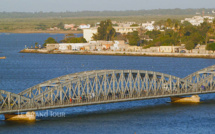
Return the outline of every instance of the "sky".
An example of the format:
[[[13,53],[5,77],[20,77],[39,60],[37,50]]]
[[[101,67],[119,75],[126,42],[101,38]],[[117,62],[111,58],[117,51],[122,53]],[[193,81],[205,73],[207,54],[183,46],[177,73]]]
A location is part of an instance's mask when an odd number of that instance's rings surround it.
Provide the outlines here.
[[[41,12],[39,11],[48,12],[61,12],[70,11],[74,12],[79,11],[97,11],[112,10],[116,11],[127,10],[133,10],[152,9],[156,9],[183,8],[181,9],[190,8],[215,8],[215,0],[0,0],[0,12],[4,12],[2,11],[9,12]]]

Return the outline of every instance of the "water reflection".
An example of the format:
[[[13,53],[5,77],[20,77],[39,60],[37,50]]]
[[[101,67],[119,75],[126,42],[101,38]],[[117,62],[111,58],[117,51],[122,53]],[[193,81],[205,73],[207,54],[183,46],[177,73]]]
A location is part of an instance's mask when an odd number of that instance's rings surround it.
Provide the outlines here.
[[[85,133],[100,134],[121,133],[125,134],[130,133],[196,133],[214,133],[215,129],[213,126],[215,125],[215,94],[206,94],[204,95],[200,95],[202,103],[196,104],[188,104],[187,105],[166,103],[171,100],[168,98],[148,100],[128,102],[117,103],[88,106],[59,109],[53,109],[54,112],[64,112],[66,117],[40,117],[34,122],[10,122],[4,121],[4,117],[0,114],[0,133],[56,133]],[[84,71],[110,69],[120,69],[148,70],[165,73],[183,78],[184,77],[196,71],[211,65],[215,64],[215,59],[183,58],[151,57],[123,56],[108,56],[86,55],[41,54],[31,54],[17,53],[27,45],[32,45],[36,42],[43,44],[44,40],[51,36],[59,40],[63,40],[64,34],[57,34],[53,35],[47,34],[12,34],[8,35],[0,33],[0,55],[6,56],[8,60],[0,60],[0,89],[18,93],[28,88],[45,81],[54,78],[64,75]],[[42,113],[46,111],[38,111]]]

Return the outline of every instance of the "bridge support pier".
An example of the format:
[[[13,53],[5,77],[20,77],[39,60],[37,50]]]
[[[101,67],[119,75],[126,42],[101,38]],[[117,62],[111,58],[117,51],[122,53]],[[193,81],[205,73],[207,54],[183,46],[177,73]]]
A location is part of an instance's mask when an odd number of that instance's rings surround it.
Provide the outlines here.
[[[10,121],[36,121],[36,113],[32,111],[33,112],[28,112],[25,114],[4,114],[5,118],[5,120]]]
[[[193,95],[190,97],[169,97],[171,98],[171,102],[174,103],[199,103],[200,101],[200,97],[197,95]]]

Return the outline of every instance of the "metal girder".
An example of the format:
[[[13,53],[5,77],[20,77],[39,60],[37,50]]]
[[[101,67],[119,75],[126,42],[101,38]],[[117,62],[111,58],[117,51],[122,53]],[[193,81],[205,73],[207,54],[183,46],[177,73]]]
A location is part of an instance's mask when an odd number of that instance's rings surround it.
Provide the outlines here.
[[[215,65],[214,65],[207,67],[200,70],[189,75],[182,79],[189,81],[193,83],[196,83],[202,79],[205,79],[203,78],[207,77],[215,72]]]
[[[2,90],[0,90],[0,109],[3,110],[3,109],[5,110],[20,109],[23,107],[26,107],[26,105],[30,104],[30,99],[20,95],[13,93]]]
[[[8,113],[16,111],[23,111],[38,110],[55,108],[59,108],[71,106],[89,105],[94,104],[117,102],[134,100],[156,98],[160,98],[173,96],[177,96],[215,92],[215,85],[214,66],[203,69],[194,73],[183,79],[170,75],[157,72],[140,70],[100,70],[83,72],[62,76],[42,83],[32,87],[24,91],[17,95],[6,91],[0,90],[0,113]],[[210,73],[202,74],[201,72],[212,72]],[[11,106],[11,101],[13,103]]]

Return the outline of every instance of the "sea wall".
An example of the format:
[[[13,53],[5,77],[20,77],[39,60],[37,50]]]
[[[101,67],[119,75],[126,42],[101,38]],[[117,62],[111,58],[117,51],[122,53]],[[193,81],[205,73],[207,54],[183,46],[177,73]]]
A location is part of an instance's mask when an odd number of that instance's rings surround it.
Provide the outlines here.
[[[164,53],[146,52],[130,52],[112,51],[79,51],[73,51],[69,50],[63,51],[55,50],[49,51],[45,49],[23,49],[25,50],[21,50],[20,53],[36,53],[53,54],[68,54],[85,55],[107,55],[124,56],[146,56],[163,57],[179,57],[196,58],[215,58],[215,54],[206,54],[182,53]]]

